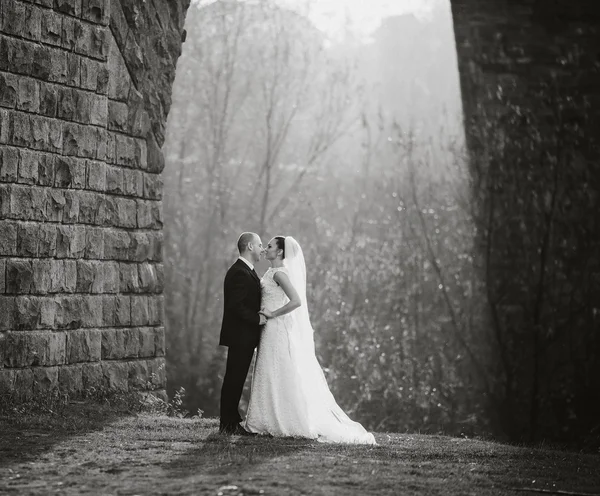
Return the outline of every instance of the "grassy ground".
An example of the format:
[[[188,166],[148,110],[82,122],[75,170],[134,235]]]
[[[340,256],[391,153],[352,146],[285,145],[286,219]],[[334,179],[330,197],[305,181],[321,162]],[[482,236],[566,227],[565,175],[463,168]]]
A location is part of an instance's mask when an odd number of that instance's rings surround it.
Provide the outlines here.
[[[217,420],[186,420],[153,415],[137,415],[92,405],[72,404],[67,415],[0,415],[0,493],[9,495],[86,494],[145,495],[197,494],[218,495],[384,495],[534,495],[532,489],[600,495],[600,456],[560,451],[541,447],[535,448],[518,447],[477,440],[424,435],[383,433],[375,434],[379,445],[374,447],[335,446],[295,439],[277,439],[261,437],[226,437],[217,435]]]

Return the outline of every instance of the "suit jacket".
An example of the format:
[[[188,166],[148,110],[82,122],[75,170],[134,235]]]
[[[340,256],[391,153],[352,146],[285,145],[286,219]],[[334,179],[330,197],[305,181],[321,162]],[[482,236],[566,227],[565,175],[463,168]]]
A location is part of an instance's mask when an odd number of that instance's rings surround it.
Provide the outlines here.
[[[247,346],[254,347],[258,345],[261,330],[259,312],[261,305],[261,292],[260,281],[257,275],[246,263],[239,259],[228,269],[224,282],[224,310],[219,344],[225,346]]]

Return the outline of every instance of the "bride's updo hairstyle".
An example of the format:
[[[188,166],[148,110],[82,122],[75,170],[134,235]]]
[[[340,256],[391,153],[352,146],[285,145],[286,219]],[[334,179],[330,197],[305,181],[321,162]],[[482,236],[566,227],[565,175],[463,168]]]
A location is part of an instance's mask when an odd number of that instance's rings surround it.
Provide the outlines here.
[[[282,250],[283,251],[282,255],[282,259],[285,259],[285,237],[281,236],[275,236],[274,239],[276,240],[277,248]]]

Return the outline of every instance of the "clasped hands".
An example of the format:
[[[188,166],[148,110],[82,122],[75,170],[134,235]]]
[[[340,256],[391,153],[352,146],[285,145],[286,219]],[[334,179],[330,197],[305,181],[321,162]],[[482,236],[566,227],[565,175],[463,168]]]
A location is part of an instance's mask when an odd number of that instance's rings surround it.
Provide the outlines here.
[[[270,311],[265,309],[261,309],[263,310],[259,311],[259,316],[260,320],[259,321],[259,325],[265,325],[268,319],[273,318],[273,313]]]

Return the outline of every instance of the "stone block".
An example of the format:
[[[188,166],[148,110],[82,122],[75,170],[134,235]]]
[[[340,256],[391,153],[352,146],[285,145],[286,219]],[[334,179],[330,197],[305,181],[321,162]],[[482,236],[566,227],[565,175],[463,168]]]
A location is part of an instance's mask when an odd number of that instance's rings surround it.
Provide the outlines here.
[[[83,367],[80,365],[72,365],[70,366],[63,366],[59,368],[59,378],[58,376],[60,390],[69,394],[75,394],[83,392]]]
[[[18,174],[18,170],[20,163],[20,149],[7,146],[0,148],[0,181],[13,182],[17,182]]]
[[[159,174],[143,173],[144,179],[144,198],[152,200],[158,200],[162,199],[163,183],[162,176]]]
[[[21,223],[18,225],[17,236],[17,255],[24,257],[38,257],[38,244],[40,223]]]
[[[0,73],[0,106],[10,108],[14,108],[16,104],[19,81],[19,78],[13,74],[7,73]]]
[[[38,220],[42,221],[46,219],[47,189],[21,185],[12,185],[10,195],[10,209],[7,216],[12,218],[24,220]]]
[[[148,374],[148,366],[146,362],[141,360],[129,362],[129,367],[128,380],[130,389],[148,389],[149,385]]]
[[[83,258],[86,247],[85,238],[86,240],[85,226],[77,226],[61,225],[57,227],[57,252],[56,256],[59,258]]]
[[[124,293],[136,293],[140,291],[139,284],[137,265],[133,263],[119,263],[119,269],[120,281],[119,292]]]
[[[33,41],[40,41],[41,35],[41,26],[42,18],[45,13],[45,11],[34,5],[27,5],[25,9],[24,31],[19,35],[22,36]]]
[[[111,74],[108,87],[108,95],[111,100],[115,100],[121,102],[127,102],[131,86],[131,82],[128,71],[117,44],[113,39],[110,42],[108,58],[108,67]]]
[[[112,390],[123,391],[127,391],[128,387],[129,365],[126,363],[109,361],[101,363],[103,379],[108,388]]]
[[[59,76],[53,74],[53,71],[60,72],[64,67],[53,67],[52,52],[53,49],[43,45],[36,45],[33,49],[33,57],[30,73],[31,76],[43,81],[47,81],[55,79]],[[60,54],[58,54],[59,58]]]
[[[102,295],[102,302],[103,316],[102,318],[104,327],[111,327],[115,326],[116,300],[115,295]]]
[[[41,300],[40,317],[37,328],[46,329],[54,329],[55,324],[56,308],[56,301],[52,298],[42,298]]]
[[[156,173],[160,173],[163,171],[165,163],[164,158],[162,151],[160,147],[151,133],[145,143],[147,148],[146,153],[147,167],[144,168],[149,172]]]
[[[163,251],[164,237],[162,231],[155,231],[147,233],[149,241],[151,247],[149,260],[159,262],[163,261]]]
[[[129,248],[131,243],[129,232],[112,229],[106,229],[104,233],[105,236],[104,241],[104,258],[111,260],[120,260],[124,261],[128,259]]]
[[[148,296],[148,319],[150,325],[160,325],[164,324],[164,298],[161,294],[156,296]]]
[[[120,277],[121,277],[119,268],[120,264],[118,262],[114,262],[103,262],[102,267],[103,291],[105,293],[115,293],[119,292],[120,286]]]
[[[82,65],[83,59],[78,55],[74,53],[67,53],[66,60],[66,65],[65,84],[73,86],[78,87],[82,86],[83,78],[83,74]]]
[[[106,127],[108,123],[108,100],[105,96],[99,95],[90,95],[90,103],[91,109],[90,124],[98,126]]]
[[[102,83],[101,79],[103,76],[103,62],[87,58],[80,57],[81,61],[80,71],[81,69],[81,88],[83,89],[100,93],[99,88],[102,89]]]
[[[97,145],[98,134],[96,128],[89,126],[84,126],[83,131],[82,138],[80,144],[81,156],[87,158],[92,159],[96,158],[98,143]]]
[[[116,309],[115,316],[115,326],[127,326],[131,324],[131,297],[126,295],[118,295],[115,299],[115,305]]]
[[[61,190],[52,189],[48,192],[45,216],[48,221],[53,222],[65,222],[67,223],[74,221],[62,218],[64,217],[66,202],[66,193],[69,193]]]
[[[23,113],[12,113],[11,117],[9,135],[9,142],[16,146],[25,147],[31,147],[33,139],[31,120],[31,116]]]
[[[38,154],[37,167],[38,165],[37,176],[37,183],[41,186],[53,186],[55,179],[55,157],[56,156],[44,153],[42,154]]]
[[[64,260],[63,264],[64,278],[64,286],[63,288],[65,293],[72,293],[76,291],[77,277],[77,261],[73,260]]]
[[[3,0],[2,11],[3,16],[0,19],[2,22],[2,31],[8,34],[21,36],[26,28],[26,5],[20,2],[13,0]]]
[[[104,226],[117,226],[118,224],[117,202],[119,198],[109,195],[102,195],[98,203],[98,209],[96,219],[96,224]]]
[[[166,385],[166,374],[165,359],[161,357],[162,358],[157,358],[147,361],[149,378],[150,384],[155,388],[159,388],[164,389]]]
[[[149,115],[145,109],[145,105],[143,97],[133,86],[130,91],[128,105],[127,128],[131,134],[137,137],[143,138],[151,131],[151,124]]]
[[[14,329],[15,324],[16,320],[16,308],[17,310],[16,298],[12,296],[6,296],[0,295],[0,315],[2,315],[2,319],[0,319],[0,331]]]
[[[96,128],[96,133],[97,135],[96,140],[97,146],[95,159],[99,161],[106,162],[111,162],[108,157],[110,142],[109,136],[112,134],[106,129],[100,128]],[[101,124],[104,126],[107,124]]]
[[[82,18],[93,23],[103,25],[108,25],[108,13],[109,9],[108,2],[110,0],[83,0],[82,7]]]
[[[30,330],[38,328],[41,317],[41,305],[42,301],[40,297],[18,296],[15,301],[16,302],[15,311],[15,329],[20,330]]]
[[[77,260],[77,283],[76,292],[93,293],[102,293],[103,287],[103,267],[101,262],[84,260]]]
[[[136,158],[136,140],[132,137],[121,135],[116,135],[116,163],[119,165],[124,165],[130,167],[136,167],[138,161]]]
[[[9,112],[8,110],[0,108],[0,144],[7,144],[11,142],[12,136],[12,120],[13,112]],[[0,36],[0,42],[2,39]]]
[[[137,227],[142,229],[151,228],[153,225],[152,213],[151,208],[151,202],[146,201],[142,200],[137,200]]]
[[[66,16],[62,16],[63,18],[61,29],[61,43],[62,47],[72,52],[74,51],[76,46],[78,33],[76,32],[76,28],[81,22],[71,17]]]
[[[102,367],[102,363],[85,363],[81,365],[82,374],[83,388],[86,391],[91,391],[100,387],[104,385]]]
[[[86,296],[84,302],[83,327],[102,327],[103,323],[103,314],[102,303],[103,297],[101,296],[91,295],[93,296]]]
[[[153,251],[153,246],[151,245],[148,233],[140,232],[133,232],[131,235],[131,242],[129,252],[128,259],[132,261],[142,262],[150,259]]]
[[[49,64],[50,72],[46,79],[51,82],[62,84],[71,84],[69,71],[73,68],[69,66],[69,58],[67,52],[61,50],[56,48],[51,48],[46,51],[49,56]],[[41,66],[45,72],[46,68],[45,64]]]
[[[103,192],[106,190],[107,168],[106,164],[102,162],[94,161],[87,161],[87,188],[94,191]]]
[[[54,257],[56,254],[56,242],[57,236],[56,225],[49,223],[43,223],[45,224],[40,224],[38,234],[38,257]]]
[[[57,46],[61,46],[62,18],[63,16],[53,11],[47,11],[43,17],[42,15],[41,26],[41,41],[46,44]]]
[[[86,92],[78,92],[77,100],[77,104],[75,108],[74,120],[78,122],[86,125],[91,123],[92,119],[92,108],[93,98],[96,96]]]
[[[60,119],[69,121],[74,120],[76,108],[79,102],[80,96],[80,92],[72,88],[66,87],[60,87],[58,90],[58,98],[57,117]]]
[[[6,293],[6,259],[2,258],[0,258],[0,294],[2,294]],[[2,363],[1,358],[1,349],[0,352],[0,368]]]
[[[55,324],[58,329],[72,329],[81,328],[83,323],[83,315],[86,309],[85,304],[84,297],[79,295],[74,295],[57,298],[56,303],[56,307]]]
[[[3,184],[0,183],[0,219],[14,217],[11,205],[12,199],[12,186]]]
[[[32,75],[36,76],[35,72],[34,61],[35,45],[27,41],[16,39],[12,39],[8,41],[8,43],[11,50],[9,54],[10,66],[11,72],[24,75]]]
[[[138,329],[132,329],[127,328],[123,329],[102,329],[102,360],[106,360],[138,357],[139,353],[140,343],[139,333]]]
[[[33,267],[32,262],[28,260],[12,259],[8,259],[6,262],[6,290],[8,293],[19,294],[27,294],[31,292],[33,283]]]
[[[156,277],[157,281],[155,291],[158,293],[162,293],[164,289],[164,267],[162,263],[156,263],[158,264],[154,264],[155,271],[156,273]]]
[[[76,17],[81,17],[81,7],[82,5],[81,0],[55,0],[55,4],[57,11]]]
[[[50,283],[48,291],[51,293],[59,293],[64,292],[64,260],[50,259],[50,270],[49,275]]]
[[[71,223],[75,223],[79,221],[79,215],[80,197],[78,191],[65,191],[64,193],[65,205],[64,205],[62,222],[67,224]]]
[[[32,141],[29,147],[39,150],[47,151],[55,153],[59,153],[63,147],[63,136],[61,126],[54,120],[41,116],[31,116],[31,125]]]
[[[154,265],[146,262],[137,266],[138,279],[139,283],[139,289],[143,292],[155,292],[157,285],[157,278],[155,270]]]
[[[46,367],[51,366],[61,365],[65,363],[65,335],[63,332],[45,331],[29,331],[27,332],[7,332],[5,340],[5,350],[4,363],[6,367],[15,368],[38,366]]]
[[[58,87],[52,84],[41,82],[40,85],[40,108],[39,113],[48,117],[56,117],[58,110],[58,102],[59,96]]]
[[[155,336],[156,332],[156,328],[147,327],[139,328],[139,357],[143,357],[146,358],[150,357],[154,357],[156,353]]]
[[[25,149],[20,151],[20,158],[17,182],[24,184],[31,184],[33,185],[38,184],[39,164],[42,154]]]
[[[150,322],[149,307],[148,303],[149,297],[145,295],[136,295],[131,297],[131,325],[136,326],[147,326]]]
[[[15,385],[14,387],[15,379],[15,369],[3,369],[0,365],[0,397],[9,397],[13,396],[16,392]]]
[[[51,285],[51,278],[52,262],[49,260],[39,260],[32,260],[33,279],[32,280],[32,288],[31,292],[37,294],[46,294],[50,291]]]
[[[92,329],[84,330],[72,330],[67,333],[66,342],[66,351],[67,363],[72,364],[82,362],[90,362],[99,361],[101,356],[101,348],[102,336],[100,330]]]
[[[116,198],[115,200],[117,215],[117,225],[120,227],[131,228],[135,228],[137,224],[137,208],[136,201],[131,199],[123,198]]]
[[[161,356],[165,356],[166,351],[165,334],[164,327],[156,327],[152,329],[154,329],[155,333],[155,356],[159,357]]]
[[[62,151],[63,155],[72,156],[83,156],[83,143],[85,128],[77,124],[69,122],[63,122],[63,149]]]
[[[96,259],[100,260],[104,258],[104,230],[100,228],[96,227],[86,226],[86,245],[85,258],[90,259]]]
[[[143,197],[144,191],[144,182],[143,173],[138,170],[128,169],[124,169],[123,174],[124,186],[125,194],[129,196]]]
[[[123,170],[119,167],[107,166],[106,175],[106,191],[110,193],[120,194],[124,194],[123,179]]]
[[[104,198],[102,196],[92,192],[82,191],[79,194],[79,222],[85,224],[97,224],[97,219],[99,200]]]
[[[33,391],[35,395],[47,393],[59,388],[59,367],[35,367],[33,370]]]
[[[24,369],[18,370],[18,369],[13,371],[13,387],[17,397],[21,399],[27,400],[32,398],[34,393],[33,390],[34,375],[32,369]]]
[[[113,100],[109,100],[108,105],[108,129],[114,131],[127,132],[127,124],[128,108],[126,103]]]
[[[35,113],[39,112],[40,106],[40,85],[35,79],[25,78],[20,78],[19,80],[16,107],[19,110]]]

